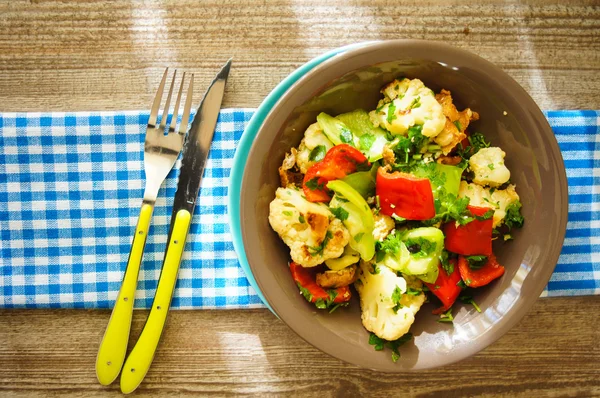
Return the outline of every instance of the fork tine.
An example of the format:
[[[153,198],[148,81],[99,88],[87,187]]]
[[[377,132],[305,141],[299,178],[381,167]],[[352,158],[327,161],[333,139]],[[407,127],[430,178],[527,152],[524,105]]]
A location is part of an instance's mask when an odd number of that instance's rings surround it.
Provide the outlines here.
[[[172,96],[175,81],[177,70],[175,70],[174,73],[171,84],[170,85],[169,91],[164,107],[163,113],[159,127],[159,131],[164,131],[164,129],[166,125],[167,120],[169,111],[170,103]]]
[[[164,88],[168,71],[168,68],[166,68],[155,96],[151,110],[150,116],[148,121],[148,125],[154,127],[156,124],[157,117]]]
[[[169,133],[174,132],[176,127],[179,110],[182,94],[185,77],[185,73],[184,71],[181,81],[176,101],[174,108],[174,110],[169,128]]]
[[[186,101],[184,106],[184,110],[179,130],[179,134],[183,136],[186,134],[188,126],[189,118],[192,104],[193,90],[193,86],[194,76],[192,73],[190,80],[188,88],[186,95]]]

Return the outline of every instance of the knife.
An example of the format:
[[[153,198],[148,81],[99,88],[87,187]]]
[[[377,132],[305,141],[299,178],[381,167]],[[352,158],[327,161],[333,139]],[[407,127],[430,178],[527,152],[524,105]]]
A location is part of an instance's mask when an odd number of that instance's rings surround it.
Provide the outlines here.
[[[201,102],[193,120],[183,151],[182,163],[176,192],[164,260],[151,310],[141,334],[133,349],[129,355],[122,370],[120,382],[121,391],[126,394],[133,392],[143,380],[153,360],[166,320],[177,278],[180,263],[202,179],[203,172],[209,152],[232,60],[230,58],[211,83]]]

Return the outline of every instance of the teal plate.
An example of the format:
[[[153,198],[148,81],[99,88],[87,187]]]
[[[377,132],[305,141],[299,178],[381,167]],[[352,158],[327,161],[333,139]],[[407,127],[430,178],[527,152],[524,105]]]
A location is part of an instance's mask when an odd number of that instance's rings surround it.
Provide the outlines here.
[[[330,58],[347,50],[361,46],[367,43],[359,43],[332,50],[311,60],[297,69],[277,85],[263,101],[250,120],[239,142],[233,161],[228,189],[228,209],[230,230],[232,235],[233,243],[240,264],[248,280],[264,304],[274,313],[272,309],[264,297],[257,284],[249,265],[244,248],[241,229],[240,206],[241,188],[244,169],[247,161],[247,157],[256,136],[266,117],[282,95],[294,84],[308,72],[315,67]]]

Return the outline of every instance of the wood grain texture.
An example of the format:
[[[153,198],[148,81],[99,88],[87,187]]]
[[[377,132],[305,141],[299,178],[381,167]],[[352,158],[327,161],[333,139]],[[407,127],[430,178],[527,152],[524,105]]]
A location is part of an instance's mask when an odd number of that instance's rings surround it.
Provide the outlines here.
[[[599,338],[598,319],[600,300],[597,296],[580,298],[540,299],[531,312],[504,337],[478,355],[454,365],[435,370],[401,375],[385,375],[345,364],[320,352],[307,344],[288,329],[286,325],[265,310],[211,311],[173,311],[153,365],[137,394],[144,395],[192,395],[214,393],[221,395],[240,395],[247,394],[327,397],[404,395],[409,396],[542,396],[600,396]],[[79,396],[118,395],[118,383],[106,388],[97,383],[94,371],[96,351],[109,315],[108,311],[48,311],[0,311],[0,391],[27,397],[69,393]],[[134,340],[141,331],[147,312],[135,312],[132,336]]]
[[[440,40],[468,49],[497,64],[515,78],[533,97],[543,109],[574,108],[600,108],[598,72],[600,68],[600,9],[597,1],[571,1],[564,5],[552,5],[543,1],[521,2],[486,1],[476,4],[453,1],[442,2],[372,1],[323,2],[319,0],[305,1],[236,1],[185,1],[121,1],[99,2],[8,1],[0,3],[0,90],[8,100],[0,104],[0,111],[19,111],[139,109],[147,108],[165,65],[179,67],[196,73],[198,80],[196,98],[222,62],[232,55],[235,62],[224,106],[255,107],[279,81],[297,67],[316,55],[339,46],[360,41],[404,38]]]
[[[456,0],[442,2],[426,1],[250,1],[44,1],[5,1],[0,3],[0,111],[113,110],[148,108],[164,67],[168,65],[196,73],[196,99],[222,62],[234,55],[234,65],[224,107],[255,107],[282,78],[311,58],[333,48],[358,41],[403,38],[441,40],[472,51],[500,66],[518,81],[543,109],[600,109],[600,7],[598,1],[572,1],[560,6],[544,0],[511,2],[486,0],[474,4]],[[506,396],[600,396],[599,333],[600,297],[540,299],[530,313],[502,339],[471,359],[433,371],[400,375],[384,375],[346,365],[309,346],[266,310],[240,311],[173,311],[153,366],[136,396],[245,395],[276,396]],[[95,355],[110,313],[103,311],[18,311],[0,310],[0,396],[118,396],[118,384],[105,389],[96,382],[94,371]],[[138,311],[134,316],[133,342],[140,331],[147,313]]]

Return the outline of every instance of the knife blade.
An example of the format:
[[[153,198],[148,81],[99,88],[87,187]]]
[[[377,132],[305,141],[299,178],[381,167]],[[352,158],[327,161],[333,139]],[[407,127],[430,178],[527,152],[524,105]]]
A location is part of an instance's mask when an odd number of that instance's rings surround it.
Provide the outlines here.
[[[212,141],[217,121],[232,60],[230,58],[211,83],[203,99],[193,120],[183,152],[182,161],[177,189],[174,202],[171,223],[171,228],[174,222],[176,213],[181,209],[185,209],[192,213],[194,209],[200,187],[202,176]]]
[[[170,227],[163,264],[151,310],[145,325],[136,344],[128,357],[122,370],[120,384],[122,392],[126,394],[134,391],[142,382],[152,363],[166,320],[177,278],[180,263],[201,184],[203,171],[208,157],[232,61],[230,58],[208,87],[195,115],[184,147],[178,183],[174,201]]]

